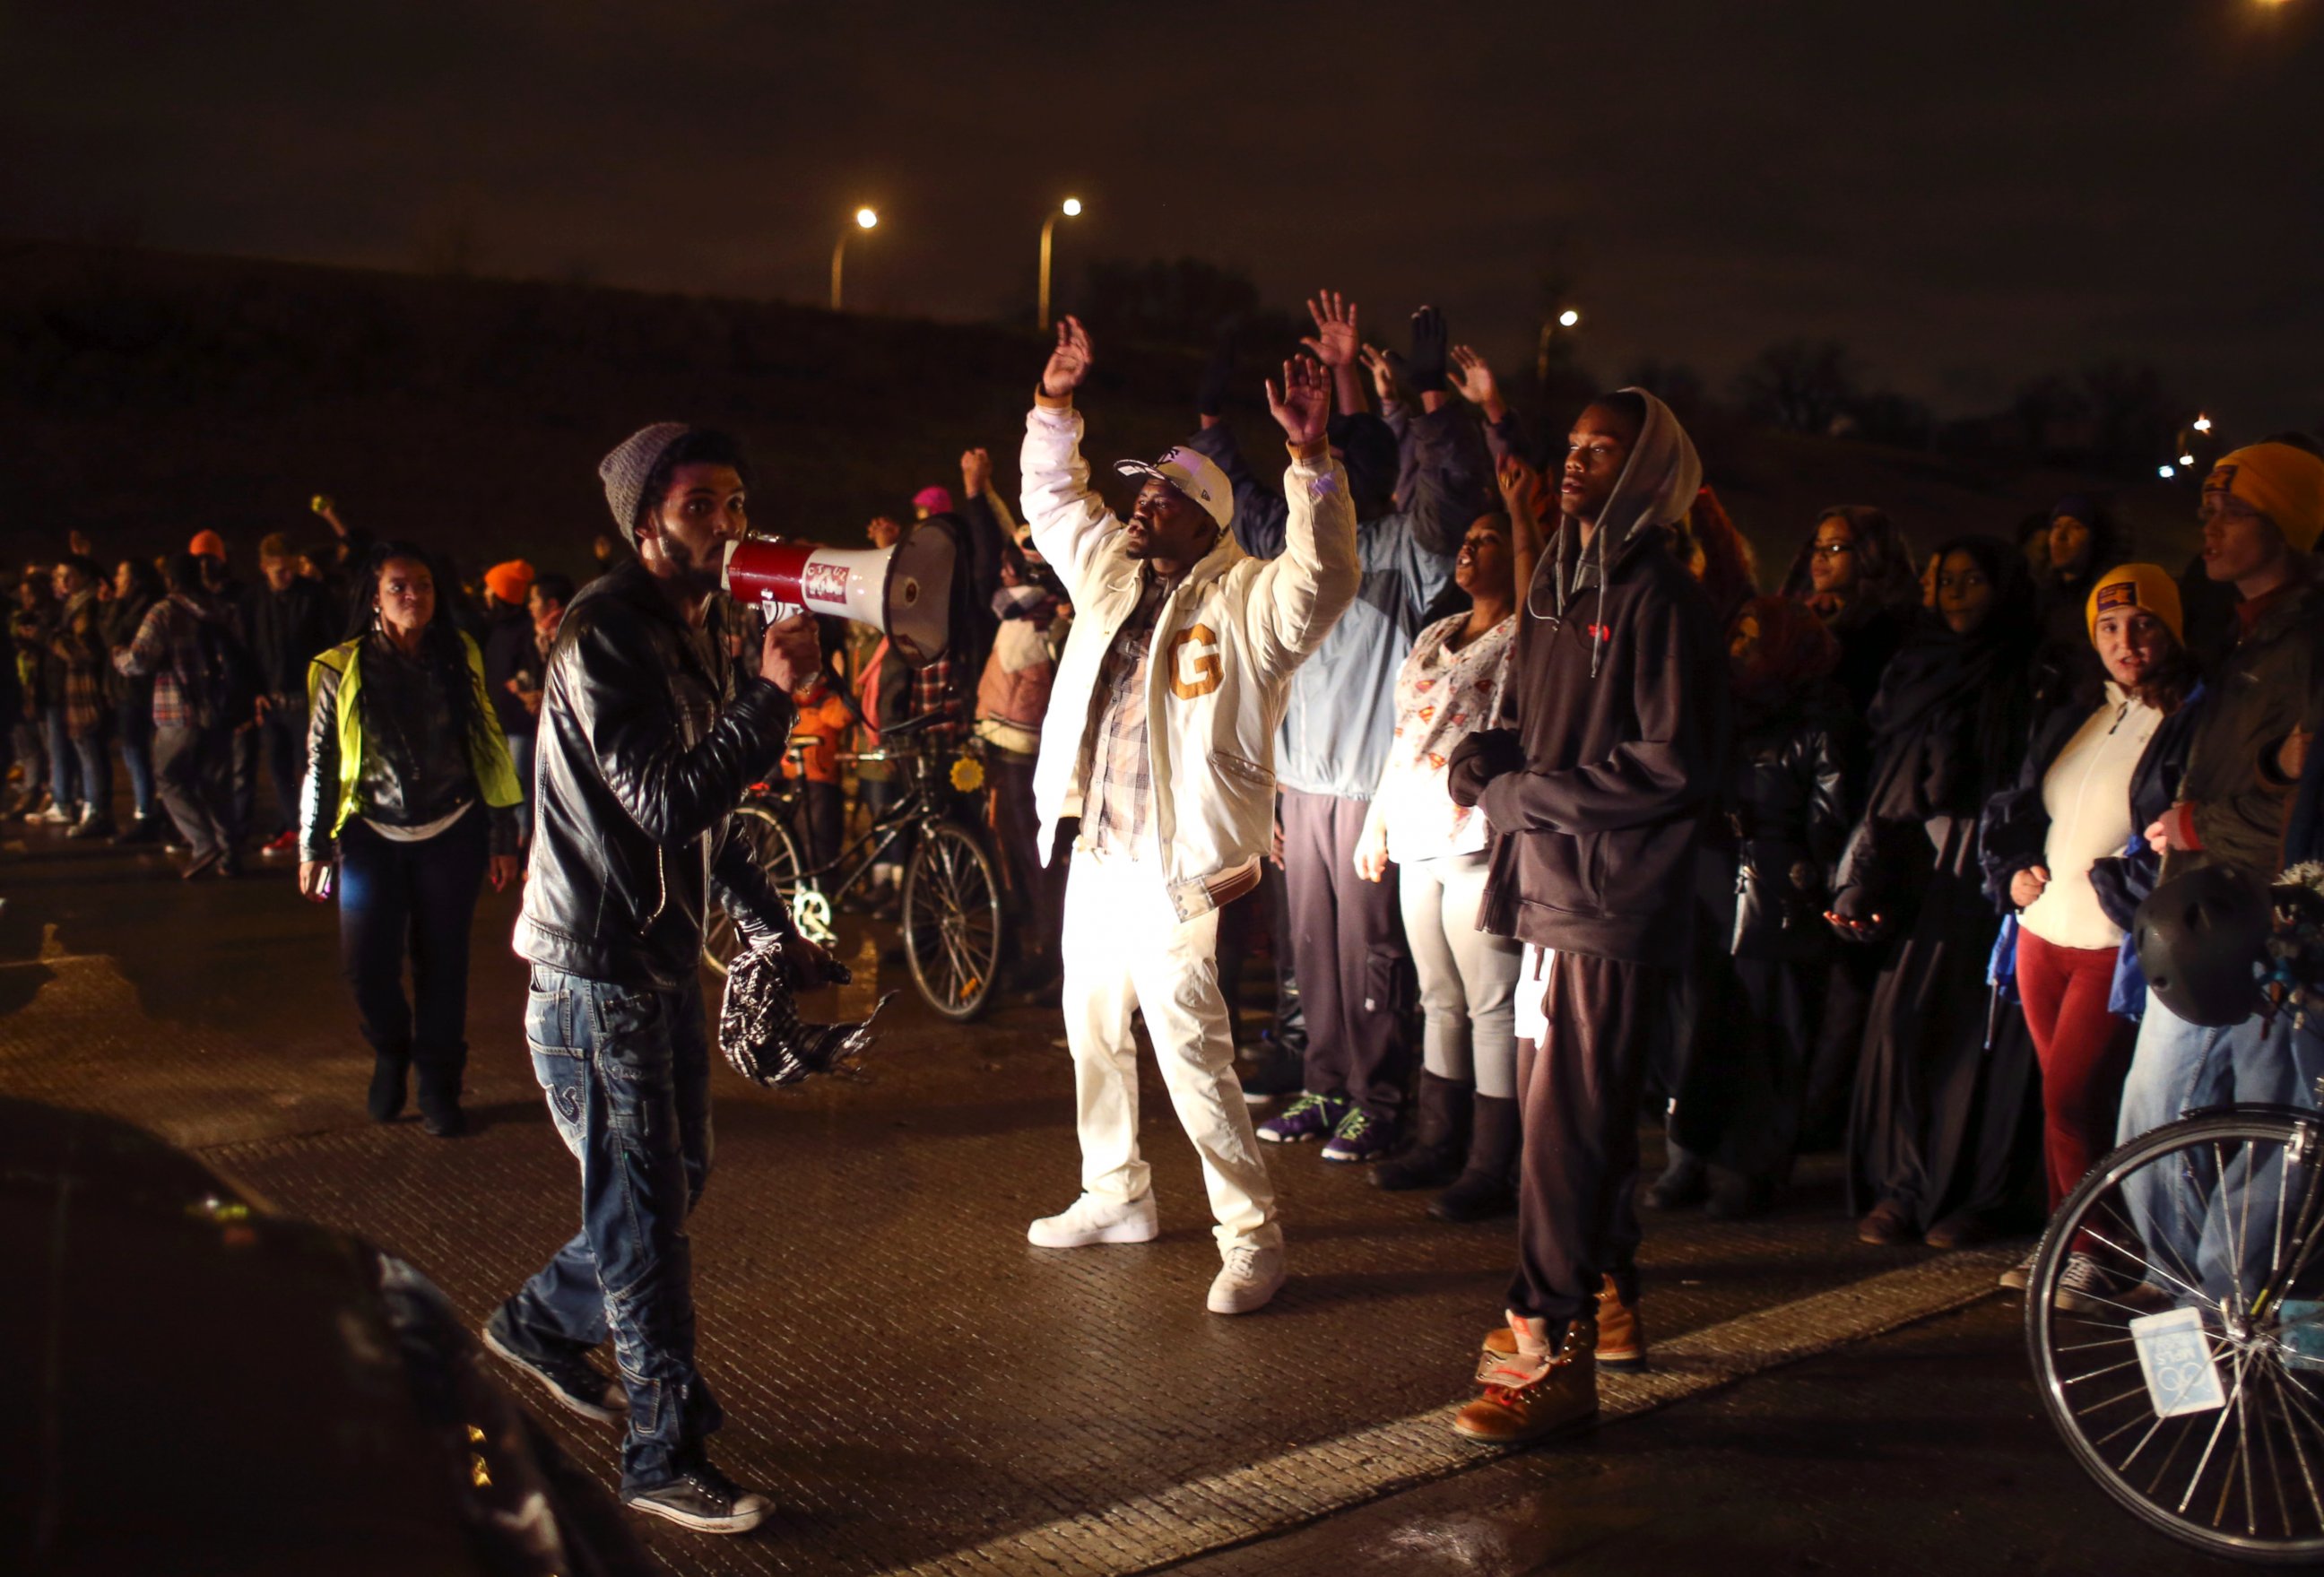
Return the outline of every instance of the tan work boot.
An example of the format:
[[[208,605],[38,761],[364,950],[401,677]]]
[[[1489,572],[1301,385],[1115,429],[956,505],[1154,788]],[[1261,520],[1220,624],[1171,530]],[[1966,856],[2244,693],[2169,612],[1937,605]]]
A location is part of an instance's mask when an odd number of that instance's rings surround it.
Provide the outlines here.
[[[1463,1438],[1488,1446],[1525,1444],[1594,1416],[1598,1409],[1594,1361],[1595,1326],[1586,1318],[1570,1322],[1561,1334],[1545,1319],[1511,1314],[1509,1330],[1517,1351],[1502,1358],[1480,1365],[1478,1378],[1486,1394],[1460,1409],[1453,1422],[1454,1432]]]
[[[1600,1368],[1615,1372],[1643,1372],[1647,1369],[1646,1348],[1637,1306],[1622,1303],[1611,1276],[1605,1277],[1599,1296],[1595,1361]],[[1508,1327],[1490,1332],[1484,1340],[1479,1372],[1480,1383],[1486,1368],[1517,1351],[1516,1336]]]

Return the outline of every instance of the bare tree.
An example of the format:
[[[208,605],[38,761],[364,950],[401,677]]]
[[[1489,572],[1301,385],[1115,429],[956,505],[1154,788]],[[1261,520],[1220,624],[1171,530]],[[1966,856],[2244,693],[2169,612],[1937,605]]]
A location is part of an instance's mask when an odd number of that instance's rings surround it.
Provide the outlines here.
[[[1736,401],[1748,415],[1791,431],[1828,433],[1858,393],[1858,375],[1854,358],[1840,341],[1795,337],[1767,347],[1748,363],[1735,379]]]

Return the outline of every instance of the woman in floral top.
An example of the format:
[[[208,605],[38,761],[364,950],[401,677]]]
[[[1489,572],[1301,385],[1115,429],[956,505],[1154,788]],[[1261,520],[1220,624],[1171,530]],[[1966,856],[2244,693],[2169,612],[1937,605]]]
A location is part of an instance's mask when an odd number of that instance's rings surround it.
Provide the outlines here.
[[[1402,919],[1417,972],[1425,1019],[1423,1081],[1412,1144],[1371,1173],[1376,1185],[1400,1190],[1453,1183],[1429,1208],[1440,1219],[1466,1222],[1504,1213],[1513,1206],[1512,1180],[1518,1148],[1513,1003],[1521,955],[1515,942],[1479,931],[1477,918],[1487,873],[1487,828],[1482,812],[1453,805],[1446,783],[1452,750],[1496,710],[1505,678],[1520,567],[1529,569],[1533,554],[1518,552],[1508,517],[1495,513],[1472,523],[1457,555],[1453,581],[1472,600],[1471,608],[1422,630],[1396,681],[1396,722],[1388,758],[1357,848],[1356,871],[1365,881],[1381,881],[1397,865]]]

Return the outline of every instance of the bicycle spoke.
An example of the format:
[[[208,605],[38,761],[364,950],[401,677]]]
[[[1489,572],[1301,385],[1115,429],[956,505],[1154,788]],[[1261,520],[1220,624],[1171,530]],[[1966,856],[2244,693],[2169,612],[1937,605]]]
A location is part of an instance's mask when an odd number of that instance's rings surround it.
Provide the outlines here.
[[[2324,1494],[2320,1494],[2313,1467],[2301,1442],[2299,1431],[2291,1405],[2283,1408],[2286,1435],[2292,1446],[2301,1476],[2319,1528],[2324,1528]],[[2270,1370],[2269,1378],[2281,1401],[2291,1404],[2290,1395],[2283,1389],[2281,1370]],[[2288,1528],[2290,1520],[2287,1514],[2286,1522]]]

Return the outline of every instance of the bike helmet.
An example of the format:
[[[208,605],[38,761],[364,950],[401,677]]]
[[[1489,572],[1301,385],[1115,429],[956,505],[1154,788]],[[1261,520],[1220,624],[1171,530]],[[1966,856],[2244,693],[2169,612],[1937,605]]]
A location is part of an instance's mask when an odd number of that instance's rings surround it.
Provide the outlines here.
[[[2139,964],[2157,1001],[2179,1019],[2203,1028],[2226,1028],[2244,1021],[2262,1006],[2258,980],[2273,920],[2266,888],[2234,868],[2213,864],[2159,885],[2134,915],[2134,930]]]

